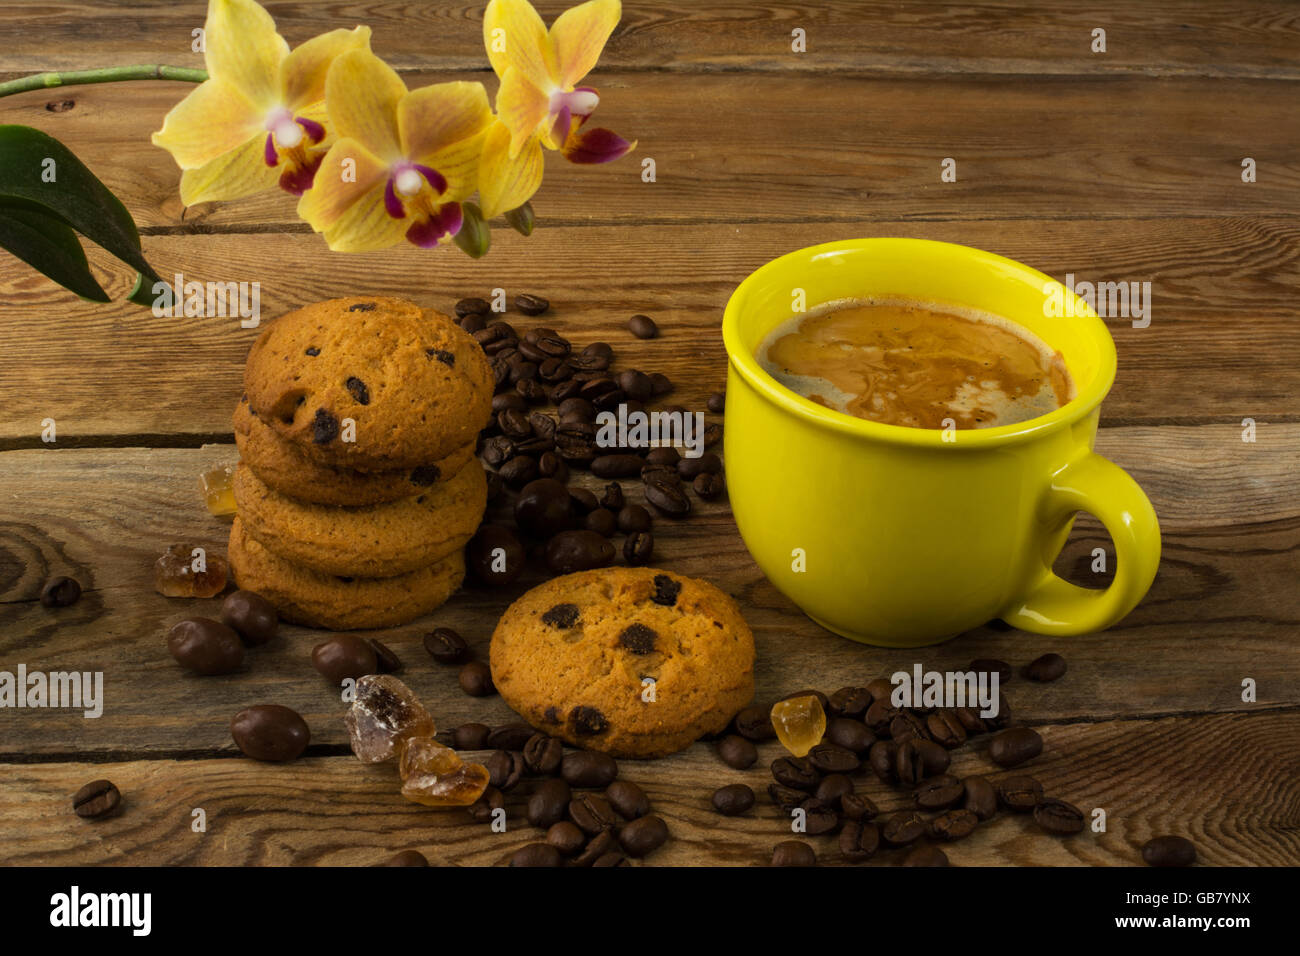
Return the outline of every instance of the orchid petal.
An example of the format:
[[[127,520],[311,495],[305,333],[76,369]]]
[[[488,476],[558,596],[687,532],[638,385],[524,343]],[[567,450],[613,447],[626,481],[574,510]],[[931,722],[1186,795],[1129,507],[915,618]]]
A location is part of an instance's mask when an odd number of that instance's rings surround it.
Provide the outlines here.
[[[200,167],[183,171],[180,182],[180,194],[183,203],[188,206],[203,202],[237,199],[274,188],[280,172],[266,165],[262,155],[263,148],[260,136],[254,136],[241,146],[233,149]]]
[[[275,144],[273,134],[268,132],[266,135],[263,150],[264,163],[269,167],[274,167],[278,165],[279,159],[278,151]]]
[[[486,129],[493,121],[486,91],[479,82],[450,82],[426,86],[406,94],[397,104],[397,121],[403,157],[414,160],[433,154],[458,142],[475,137]]]
[[[553,23],[549,34],[553,46],[558,72],[559,85],[565,90],[574,85],[593,69],[609,37],[619,22],[621,15],[621,0],[590,0],[562,13]]]
[[[229,82],[240,89],[261,114],[279,104],[281,92],[279,73],[281,62],[289,53],[289,46],[276,31],[274,20],[266,10],[252,0],[211,0],[204,30],[205,63],[211,77]]]
[[[507,210],[517,208],[527,202],[540,186],[543,174],[543,156],[541,146],[536,138],[529,138],[517,155],[511,155],[510,147],[511,133],[498,122],[486,133],[478,170],[479,180],[478,184],[483,217],[488,220]]]
[[[318,170],[313,188],[303,196],[298,205],[298,215],[317,232],[324,232],[336,225],[350,208],[376,189],[380,191],[375,197],[382,213],[382,191],[389,174],[387,166],[355,140],[339,139],[326,153]]]
[[[554,50],[543,21],[527,0],[490,0],[484,14],[484,39],[490,61],[497,76],[503,79],[510,68],[516,69],[522,77],[540,89],[548,90],[556,84],[558,74]]]
[[[356,49],[341,55],[334,62],[326,78],[326,104],[335,132],[339,137],[353,139],[390,165],[402,159],[397,118],[398,104],[407,93],[404,83],[395,71],[367,49]]]
[[[303,129],[314,145],[321,143],[326,135],[326,128],[320,123],[305,117],[299,116],[294,119]]]
[[[358,26],[352,30],[338,29],[320,35],[306,41],[291,51],[280,64],[278,73],[284,106],[295,113],[304,107],[324,100],[326,76],[329,68],[337,57],[354,49],[368,49],[371,35],[370,27]]]
[[[386,212],[392,219],[400,219],[405,218],[405,211],[403,202],[397,197],[394,186],[394,177],[390,175],[386,180],[383,198]]]
[[[568,140],[572,118],[569,106],[563,106],[559,111],[549,132],[549,138],[557,143],[563,143]]]
[[[250,138],[263,132],[263,115],[238,87],[221,78],[212,78],[198,85],[166,115],[162,129],[152,134],[151,142],[169,151],[181,169],[199,168],[225,154],[234,146],[241,146]]]
[[[317,154],[310,157],[306,165],[288,165],[282,172],[277,183],[281,189],[295,196],[301,196],[312,188],[316,174],[323,160],[324,154]]]
[[[414,167],[425,179],[433,189],[436,192],[440,195],[447,192],[448,188],[448,181],[439,171],[428,166],[416,163]]]
[[[570,137],[562,149],[563,156],[571,162],[578,164],[599,164],[616,160],[631,151],[636,145],[635,141],[628,141],[609,130],[597,127],[577,133]]]
[[[391,218],[385,209],[382,196],[385,185],[381,182],[373,186],[345,209],[333,225],[323,233],[329,248],[334,251],[356,252],[388,248],[401,242],[410,221]],[[319,184],[305,195],[304,200],[312,196],[321,188]]]
[[[518,71],[510,68],[501,80],[496,101],[497,117],[511,132],[510,152],[512,157],[518,153],[527,139],[532,136],[549,114],[549,96],[530,82]]]
[[[462,210],[459,203],[447,203],[440,206],[435,217],[413,223],[407,230],[405,234],[406,239],[416,245],[425,248],[436,247],[444,237],[450,238],[460,230],[463,220]]]

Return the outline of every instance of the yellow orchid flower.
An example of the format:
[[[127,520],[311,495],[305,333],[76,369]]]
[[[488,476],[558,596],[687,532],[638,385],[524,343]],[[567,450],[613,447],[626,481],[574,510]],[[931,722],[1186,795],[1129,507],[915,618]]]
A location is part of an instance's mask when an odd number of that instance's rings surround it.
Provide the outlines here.
[[[167,114],[162,129],[152,135],[152,142],[170,152],[182,170],[181,197],[186,206],[205,201],[235,199],[278,186],[298,196],[308,189],[328,145],[324,98],[325,76],[334,58],[349,50],[369,47],[370,29],[362,25],[350,31],[339,29],[312,38],[291,51],[267,11],[252,0],[211,0],[205,24],[205,61],[209,76]]]
[[[541,148],[558,150],[571,162],[588,164],[609,162],[626,154],[636,145],[604,128],[581,129],[600,101],[597,89],[576,86],[592,69],[621,16],[621,0],[590,0],[559,15],[549,30],[528,0],[490,0],[484,15],[484,40],[491,63],[500,83],[496,104],[499,121],[485,139],[480,174],[480,190],[485,218],[523,204],[539,187],[542,175]]]
[[[368,49],[357,49],[338,57],[324,83],[327,112],[339,137],[324,158],[312,189],[301,198],[297,212],[337,251],[357,251],[384,248],[406,239],[427,248],[456,235],[463,222],[461,204],[478,186],[478,162],[484,135],[493,121],[486,91],[478,82],[447,82],[409,91],[396,72]]]

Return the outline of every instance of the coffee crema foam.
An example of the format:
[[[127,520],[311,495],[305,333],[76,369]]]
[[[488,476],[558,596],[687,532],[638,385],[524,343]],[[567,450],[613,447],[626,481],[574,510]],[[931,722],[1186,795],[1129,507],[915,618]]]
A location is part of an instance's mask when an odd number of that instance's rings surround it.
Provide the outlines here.
[[[761,344],[756,357],[765,370],[781,384],[823,406],[853,416],[886,424],[923,428],[988,428],[1024,422],[1055,410],[1074,398],[1074,388],[1062,356],[1025,329],[997,315],[950,305],[927,304],[915,300],[862,298],[832,301],[780,324]]]

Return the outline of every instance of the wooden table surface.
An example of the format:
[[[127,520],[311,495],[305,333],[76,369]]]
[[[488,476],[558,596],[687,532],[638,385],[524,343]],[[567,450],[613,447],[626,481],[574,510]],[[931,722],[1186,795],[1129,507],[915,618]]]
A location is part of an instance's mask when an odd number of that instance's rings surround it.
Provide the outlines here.
[[[711,579],[739,600],[757,636],[759,701],[812,685],[830,691],[921,662],[945,670],[988,655],[1020,665],[1051,649],[1066,655],[1070,672],[1057,684],[1007,686],[1014,712],[1043,732],[1046,750],[1031,766],[1050,792],[1107,813],[1107,831],[1060,840],[1038,836],[1029,820],[1001,818],[950,850],[954,864],[1135,864],[1142,842],[1160,832],[1189,836],[1207,864],[1300,864],[1300,319],[1299,18],[1292,3],[1102,2],[1060,11],[998,0],[973,6],[856,2],[773,4],[630,1],[592,81],[602,90],[601,124],[641,141],[634,156],[606,167],[576,168],[549,154],[531,239],[498,229],[491,255],[475,263],[454,250],[330,254],[281,194],[183,209],[174,162],[148,139],[188,85],[154,82],[57,89],[0,99],[0,122],[33,125],[65,141],[128,205],[160,274],[261,283],[263,315],[344,294],[398,294],[438,307],[497,288],[549,297],[548,321],[581,344],[607,338],[626,365],[664,371],[680,385],[672,400],[697,409],[726,376],[719,322],[729,291],[763,261],[808,244],[856,236],[912,236],[961,242],[1015,258],[1056,277],[1152,283],[1150,327],[1111,318],[1120,364],[1096,445],[1148,491],[1164,528],[1164,561],[1146,601],[1109,632],[1055,641],[989,625],[919,653],[860,647],[820,630],[765,580],[745,551],[724,501],[681,524],[659,521],[658,564]],[[496,864],[537,835],[514,810],[504,835],[400,799],[391,767],[364,768],[349,754],[339,699],[308,663],[319,633],[292,627],[230,677],[187,677],[167,655],[162,636],[174,620],[213,611],[213,602],[162,598],[152,589],[152,561],[172,542],[192,540],[223,554],[229,525],[206,514],[196,486],[201,469],[236,457],[228,422],[253,332],[227,319],[161,319],[128,303],[87,304],[0,253],[0,669],[104,671],[105,713],[0,709],[0,860],[17,864],[365,864],[410,847],[443,864]],[[0,5],[0,75],[136,63],[201,64],[188,47],[203,4],[97,2]],[[622,765],[650,794],[674,835],[652,864],[759,864],[789,829],[766,799],[745,819],[715,816],[708,794],[729,781],[765,787],[773,743],[748,773],[725,768],[705,743],[667,760]],[[292,45],[326,29],[370,23],[376,49],[414,86],[460,76],[494,85],[481,45],[482,3],[268,2]],[[463,592],[429,618],[382,633],[441,726],[511,719],[500,699],[469,699],[420,647],[432,624],[456,626],[480,651],[514,590]],[[235,751],[227,726],[233,712],[259,701],[287,704],[307,717],[314,737],[308,757],[286,766],[255,764]],[[69,795],[93,777],[111,777],[127,796],[122,814],[95,824],[72,816]],[[1090,570],[1092,549],[1111,546],[1095,520],[1082,518],[1056,567],[1080,583],[1105,584]],[[86,591],[76,606],[51,611],[37,601],[43,580],[58,573],[78,577]],[[96,276],[120,297],[131,277],[92,246]],[[634,311],[655,316],[663,337],[639,343],[623,327]],[[979,742],[956,756],[956,773],[993,769]],[[888,809],[901,800],[870,781],[865,791]],[[833,837],[813,839],[824,861],[838,860]],[[1106,29],[1107,53],[1089,52],[1094,27]],[[957,159],[957,182],[939,181],[943,158]],[[57,420],[57,444],[40,441],[45,418]],[[1244,157],[1257,161],[1258,182],[1242,183]],[[794,29],[806,30],[807,53],[790,51]],[[642,182],[642,158],[655,159],[656,182]],[[1257,701],[1242,702],[1243,680],[1257,682]],[[194,809],[206,811],[207,832],[192,831]],[[1255,442],[1242,441],[1244,418],[1256,422]],[[548,21],[562,4],[538,4]]]

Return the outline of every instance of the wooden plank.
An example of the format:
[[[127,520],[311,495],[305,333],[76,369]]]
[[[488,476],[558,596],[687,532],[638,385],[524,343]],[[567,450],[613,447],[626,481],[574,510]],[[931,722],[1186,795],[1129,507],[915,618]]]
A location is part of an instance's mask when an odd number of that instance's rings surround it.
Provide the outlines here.
[[[790,72],[856,69],[899,73],[1114,74],[1296,77],[1297,28],[1292,8],[1282,1],[1239,5],[1178,0],[1132,4],[1114,0],[1053,8],[1026,2],[985,2],[972,6],[839,0],[761,6],[734,0],[706,4],[638,0],[624,4],[624,16],[602,59],[603,69],[653,68],[687,72],[730,70]],[[99,0],[92,3],[8,3],[0,8],[0,48],[6,49],[4,71],[70,69],[162,60],[179,65],[199,65],[202,58],[190,52],[190,30],[202,25],[206,4]],[[481,20],[485,2],[401,4],[392,0],[340,3],[329,0],[268,1],[280,31],[294,44],[320,32],[365,23],[374,28],[373,47],[399,68],[473,69],[484,62]],[[571,4],[565,0],[539,0],[535,5],[548,22]],[[1107,30],[1106,53],[1091,53],[1093,28]],[[792,29],[806,31],[806,54],[792,53]]]
[[[1022,218],[1055,219],[1263,214],[1300,209],[1300,137],[1295,124],[1279,122],[1278,104],[1295,98],[1292,84],[1282,81],[1192,78],[1096,78],[944,77],[720,74],[699,76],[638,71],[594,76],[603,94],[599,122],[640,142],[633,156],[603,167],[576,167],[555,154],[547,157],[547,179],[535,202],[539,215],[554,222],[690,223],[763,221]],[[138,82],[29,93],[0,100],[0,123],[31,124],[65,141],[124,201],[141,226],[198,228],[301,225],[292,198],[276,190],[258,196],[184,210],[178,196],[179,173],[169,156],[149,141],[167,112],[190,89],[185,84]],[[453,79],[485,79],[484,74],[408,74],[409,86]],[[1258,161],[1258,182],[1240,181],[1243,156]],[[957,182],[941,183],[941,161],[955,158]],[[656,182],[642,182],[642,161],[655,160]],[[75,102],[72,109],[51,114],[48,102]]]
[[[1048,686],[1017,681],[1007,694],[1018,715],[1038,721],[1300,706],[1300,660],[1293,652],[1300,612],[1294,581],[1300,565],[1300,425],[1279,426],[1274,452],[1236,451],[1231,438],[1215,427],[1104,430],[1099,448],[1142,480],[1164,522],[1164,561],[1152,591],[1138,610],[1109,632],[1054,641],[985,626],[941,647],[898,652],[854,644],[814,626],[762,576],[743,547],[725,503],[710,503],[685,522],[657,521],[656,564],[713,581],[739,600],[758,642],[757,698],[767,702],[805,686],[833,689],[925,663],[927,669],[963,668],[972,658],[990,656],[1022,664],[1048,650],[1060,650],[1072,664],[1067,680]],[[308,654],[322,633],[286,626],[283,638],[249,653],[245,673],[202,679],[184,674],[165,652],[164,633],[179,618],[217,613],[215,600],[167,599],[153,592],[152,562],[172,542],[192,541],[224,555],[228,525],[206,514],[194,478],[204,465],[233,458],[233,445],[199,449],[95,449],[0,453],[0,499],[8,504],[0,533],[0,669],[104,671],[106,704],[97,720],[72,711],[0,709],[0,755],[43,754],[206,754],[231,750],[227,721],[236,710],[256,702],[281,702],[298,710],[314,724],[318,744],[344,744],[336,695],[311,668]],[[454,626],[483,653],[498,616],[516,596],[541,578],[534,575],[501,592],[466,589],[441,610],[412,624],[377,633],[407,662],[406,677],[445,728],[473,719],[496,725],[515,718],[499,699],[472,699],[460,692],[454,670],[434,666],[421,647],[421,637],[434,625]],[[1081,522],[1057,568],[1080,583],[1098,587],[1106,578],[1090,573],[1092,548],[1110,546],[1094,522]],[[87,590],[79,603],[67,609],[45,609],[36,601],[42,581],[55,574],[73,574]],[[1258,680],[1260,705],[1241,703],[1242,678]],[[632,500],[640,500],[640,487],[625,483]]]
[[[458,298],[497,289],[544,294],[554,305],[546,320],[582,343],[607,337],[622,363],[665,372],[682,387],[673,400],[696,407],[725,381],[725,355],[718,330],[726,298],[747,273],[786,251],[819,242],[865,235],[902,235],[965,243],[1022,260],[1061,280],[1071,272],[1080,280],[1151,281],[1151,323],[1140,330],[1121,317],[1109,322],[1119,353],[1118,379],[1103,409],[1103,423],[1215,422],[1237,426],[1248,416],[1260,423],[1300,420],[1300,323],[1295,322],[1294,299],[1300,292],[1300,220],[1271,218],[1078,222],[889,223],[879,222],[623,227],[543,227],[527,240],[506,229],[498,232],[494,251],[476,262],[451,249],[432,252],[405,246],[378,253],[330,254],[315,235],[150,236],[145,250],[165,277],[181,270],[189,280],[260,282],[264,319],[323,297],[368,293],[404,296],[448,310]],[[84,302],[12,259],[0,259],[0,295],[5,296],[7,321],[0,326],[0,388],[7,400],[0,423],[0,447],[40,447],[41,421],[53,416],[64,444],[92,436],[160,436],[229,434],[229,413],[240,392],[244,358],[257,333],[228,318],[160,318],[125,301],[103,306]],[[97,249],[90,256],[103,283],[121,296],[129,289],[130,272]],[[638,342],[626,330],[626,318],[637,311],[656,316],[664,335],[651,342]]]
[[[542,837],[523,817],[530,779],[507,797],[507,832],[496,834],[458,810],[437,811],[407,803],[397,794],[396,775],[390,766],[367,767],[348,756],[310,757],[285,765],[258,764],[241,758],[8,764],[0,782],[0,810],[7,824],[0,863],[83,865],[367,865],[402,849],[419,849],[437,865],[500,865],[517,847]],[[1028,817],[1000,815],[962,842],[943,847],[954,865],[1140,865],[1140,847],[1150,837],[1171,832],[1191,838],[1204,865],[1297,865],[1300,848],[1289,787],[1300,774],[1300,713],[1292,712],[1045,726],[1045,752],[1023,769],[1040,778],[1049,794],[1062,796],[1086,811],[1106,810],[1106,830],[1063,839],[1043,835]],[[672,838],[647,865],[763,865],[775,844],[790,837],[789,824],[766,799],[767,764],[782,751],[772,742],[760,747],[760,763],[744,773],[725,767],[704,743],[665,760],[621,763],[620,777],[638,782],[669,826]],[[91,822],[73,817],[69,798],[83,783],[102,776],[115,781],[126,798],[117,817]],[[744,817],[724,818],[709,808],[709,795],[719,785],[746,782],[760,795],[756,808]],[[954,755],[954,774],[988,773],[994,769],[980,741]],[[902,797],[867,774],[857,777],[857,787],[886,811],[902,807]],[[842,863],[835,836],[808,837],[823,863]],[[191,831],[195,808],[206,812],[206,833]],[[902,853],[885,850],[872,865],[896,864]]]

